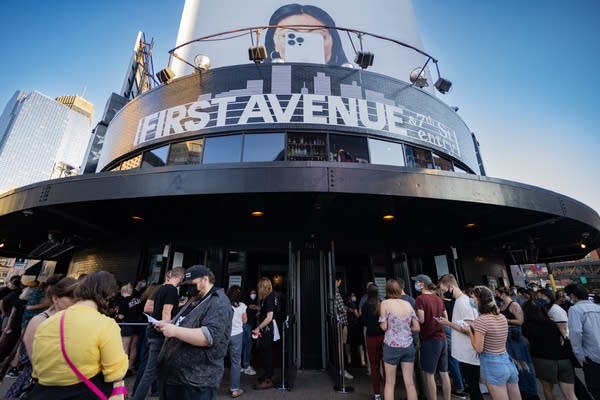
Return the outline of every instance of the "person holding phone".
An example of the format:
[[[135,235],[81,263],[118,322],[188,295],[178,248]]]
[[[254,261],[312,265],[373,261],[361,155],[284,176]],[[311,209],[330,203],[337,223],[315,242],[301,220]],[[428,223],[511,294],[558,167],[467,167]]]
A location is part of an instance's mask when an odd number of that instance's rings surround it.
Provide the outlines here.
[[[311,5],[288,4],[281,7],[274,12],[269,21],[270,28],[267,31],[265,38],[265,46],[267,50],[267,61],[271,62],[275,59],[281,59],[285,60],[286,52],[286,44],[289,32],[304,32],[322,35],[323,41],[324,63],[331,65],[340,65],[347,64],[348,60],[344,52],[339,34],[337,30],[331,28],[335,26],[335,22],[331,16],[321,8]],[[311,25],[307,27],[285,27],[291,25]]]

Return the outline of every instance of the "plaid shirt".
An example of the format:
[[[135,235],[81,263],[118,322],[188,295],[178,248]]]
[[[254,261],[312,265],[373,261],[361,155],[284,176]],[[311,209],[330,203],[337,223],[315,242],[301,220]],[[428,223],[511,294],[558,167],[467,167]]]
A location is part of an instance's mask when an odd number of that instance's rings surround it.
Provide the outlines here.
[[[348,325],[347,308],[339,291],[339,288],[335,288],[335,311],[337,318],[338,322],[343,325]]]

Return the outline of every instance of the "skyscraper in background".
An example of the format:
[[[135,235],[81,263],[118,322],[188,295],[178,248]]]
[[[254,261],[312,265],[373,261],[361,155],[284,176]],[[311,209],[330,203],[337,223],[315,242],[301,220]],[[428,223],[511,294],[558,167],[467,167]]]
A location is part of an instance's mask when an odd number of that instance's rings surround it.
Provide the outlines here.
[[[27,94],[18,90],[6,106],[0,118],[0,193],[18,187],[48,179],[78,174],[89,138],[89,132],[93,110],[93,105],[79,96],[63,96],[55,100],[36,91]]]
[[[132,57],[128,65],[126,74],[120,94],[112,92],[106,103],[102,119],[95,126],[88,144],[82,172],[84,174],[91,173],[95,173],[104,142],[104,137],[106,133],[108,125],[116,113],[130,100],[153,87],[155,83],[154,78],[154,71],[152,61],[152,50],[154,41],[147,42],[144,33],[139,31],[133,49]]]

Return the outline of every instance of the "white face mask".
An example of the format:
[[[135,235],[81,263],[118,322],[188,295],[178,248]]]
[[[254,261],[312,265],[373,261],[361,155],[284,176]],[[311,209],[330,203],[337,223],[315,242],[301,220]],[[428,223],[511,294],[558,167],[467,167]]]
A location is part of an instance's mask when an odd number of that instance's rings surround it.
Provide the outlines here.
[[[256,298],[256,294],[250,294],[250,298],[251,300],[255,300]]]

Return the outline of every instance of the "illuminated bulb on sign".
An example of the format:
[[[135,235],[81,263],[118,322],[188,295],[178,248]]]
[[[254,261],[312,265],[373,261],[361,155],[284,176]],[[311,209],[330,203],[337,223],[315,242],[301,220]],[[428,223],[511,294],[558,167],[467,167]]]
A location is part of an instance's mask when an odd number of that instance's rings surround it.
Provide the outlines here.
[[[251,214],[251,216],[256,217],[260,217],[264,216],[264,212],[259,210],[255,210],[257,211],[253,211],[249,214]]]
[[[382,219],[385,221],[391,221],[395,219],[395,216],[390,214],[387,214],[382,217]]]

